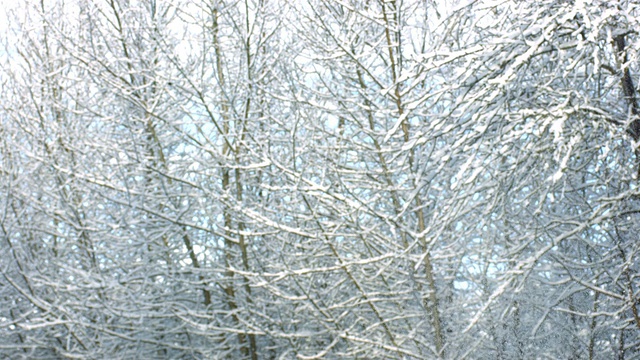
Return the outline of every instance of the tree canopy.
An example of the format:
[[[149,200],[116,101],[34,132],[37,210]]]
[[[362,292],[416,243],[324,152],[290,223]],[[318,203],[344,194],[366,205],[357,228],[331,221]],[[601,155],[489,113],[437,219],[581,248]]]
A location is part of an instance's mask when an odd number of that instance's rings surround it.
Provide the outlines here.
[[[527,359],[640,359],[640,188],[640,109],[638,104],[640,4],[634,1],[574,0],[568,1],[266,0],[42,0],[24,1],[8,9],[0,55],[0,357],[31,359],[85,358],[196,359]]]

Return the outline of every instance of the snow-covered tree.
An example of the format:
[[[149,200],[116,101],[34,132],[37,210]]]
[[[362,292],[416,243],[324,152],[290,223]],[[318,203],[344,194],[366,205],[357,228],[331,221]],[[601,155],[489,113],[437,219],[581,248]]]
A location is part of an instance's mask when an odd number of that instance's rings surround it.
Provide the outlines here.
[[[640,8],[634,1],[429,1],[119,0],[91,1],[28,1],[7,11],[11,19],[1,53],[0,158],[0,353],[7,358],[346,358],[471,358],[475,359],[550,358],[636,358],[640,353],[640,246],[637,237],[640,112],[637,99]]]

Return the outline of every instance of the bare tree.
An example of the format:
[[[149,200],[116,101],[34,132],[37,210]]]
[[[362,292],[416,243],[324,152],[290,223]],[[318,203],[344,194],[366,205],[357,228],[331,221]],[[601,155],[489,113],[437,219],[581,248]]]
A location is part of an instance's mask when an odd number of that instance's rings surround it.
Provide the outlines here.
[[[636,358],[640,344],[640,279],[637,259],[638,169],[638,9],[634,2],[482,1],[445,3],[412,1],[277,1],[79,0],[28,3],[16,12],[2,53],[0,124],[0,244],[0,354],[10,358],[416,358]]]

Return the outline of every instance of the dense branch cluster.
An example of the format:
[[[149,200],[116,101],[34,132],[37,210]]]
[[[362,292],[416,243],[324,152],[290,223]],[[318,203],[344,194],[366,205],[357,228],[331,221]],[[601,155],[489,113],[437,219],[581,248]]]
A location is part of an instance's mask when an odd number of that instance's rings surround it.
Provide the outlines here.
[[[638,110],[640,5],[630,0],[535,1],[259,0],[103,0],[43,1],[29,1],[6,11],[10,19],[0,57],[0,357],[14,359],[356,359],[392,358],[403,359],[635,359],[640,357],[640,284]]]

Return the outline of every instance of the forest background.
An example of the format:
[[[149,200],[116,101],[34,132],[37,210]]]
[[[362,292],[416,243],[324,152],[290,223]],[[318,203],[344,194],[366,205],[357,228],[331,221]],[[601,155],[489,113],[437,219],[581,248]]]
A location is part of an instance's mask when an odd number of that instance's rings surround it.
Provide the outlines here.
[[[640,359],[640,203],[638,181],[640,4],[630,0],[454,1],[382,0],[101,0],[39,0],[5,4],[0,63],[0,357],[15,359],[102,358],[143,359],[367,359]]]

